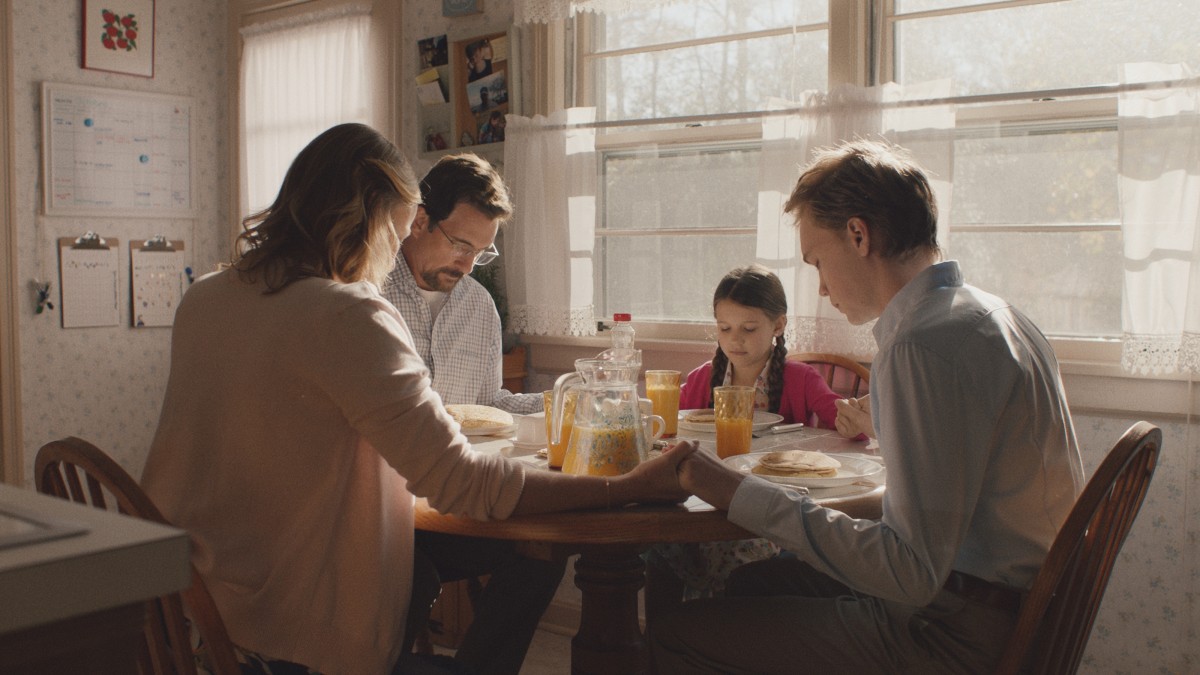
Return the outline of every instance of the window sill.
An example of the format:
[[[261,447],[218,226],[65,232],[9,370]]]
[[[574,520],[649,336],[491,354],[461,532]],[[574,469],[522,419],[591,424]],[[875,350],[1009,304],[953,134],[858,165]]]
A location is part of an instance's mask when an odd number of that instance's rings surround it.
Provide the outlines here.
[[[1064,344],[1055,348],[1071,354],[1060,357],[1061,371],[1072,411],[1078,414],[1180,419],[1189,416],[1200,417],[1200,382],[1183,375],[1138,375],[1125,372],[1119,365],[1119,341],[1102,341],[1077,349]],[[520,335],[520,343],[530,346],[530,368],[536,372],[556,374],[573,370],[575,359],[593,356],[610,345],[608,334],[602,333],[596,336],[576,337]],[[710,340],[652,337],[643,338],[639,327],[638,347],[643,350],[643,369],[672,369],[687,373],[711,357],[715,343]]]

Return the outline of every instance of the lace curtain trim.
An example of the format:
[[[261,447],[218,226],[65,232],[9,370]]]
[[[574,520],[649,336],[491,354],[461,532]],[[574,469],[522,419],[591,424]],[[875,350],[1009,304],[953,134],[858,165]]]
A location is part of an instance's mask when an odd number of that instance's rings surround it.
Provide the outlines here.
[[[665,6],[681,1],[679,0],[514,0],[514,24],[535,23],[551,23],[569,18],[580,12],[606,13],[611,14],[626,12],[636,9],[646,9]]]
[[[849,325],[844,319],[834,319],[793,316],[789,318],[788,328],[785,332],[785,339],[790,346],[790,351],[806,351],[838,353],[860,360],[867,361],[872,360],[878,349],[871,328],[874,322],[858,326]]]
[[[1181,337],[1169,336],[1157,336],[1124,334],[1121,365],[1126,371],[1141,374],[1200,374],[1200,334],[1192,333],[1184,333]]]
[[[241,28],[240,32],[243,37],[256,36],[298,28],[337,19],[351,17],[365,17],[370,15],[372,9],[367,5],[344,5],[310,13],[252,24]]]
[[[557,310],[527,305],[510,307],[509,320],[510,330],[518,333],[542,335],[592,336],[597,334],[593,306],[563,310]]]

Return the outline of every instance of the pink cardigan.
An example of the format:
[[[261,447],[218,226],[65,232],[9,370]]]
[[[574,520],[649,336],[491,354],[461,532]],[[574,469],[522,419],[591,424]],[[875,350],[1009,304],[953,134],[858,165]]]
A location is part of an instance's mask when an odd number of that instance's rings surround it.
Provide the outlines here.
[[[779,411],[773,411],[784,417],[783,423],[788,424],[798,422],[810,423],[812,413],[816,414],[821,427],[835,429],[836,410],[835,401],[842,398],[828,387],[819,373],[810,365],[795,361],[786,361],[784,373],[784,382]],[[682,387],[680,399],[680,410],[712,408],[711,381],[712,362],[709,361],[693,370],[687,377]]]
[[[508,517],[518,501],[524,484],[523,468],[500,457],[475,454],[442,406],[402,317],[370,283],[344,284],[317,278],[303,279],[270,296],[226,270],[200,279],[186,292],[175,318],[169,379],[159,424],[142,476],[143,486],[168,519],[191,534],[193,561],[208,585],[233,641],[245,650],[306,665],[328,675],[375,675],[389,672],[399,655],[412,583],[414,495],[425,496],[438,510],[483,519]]]

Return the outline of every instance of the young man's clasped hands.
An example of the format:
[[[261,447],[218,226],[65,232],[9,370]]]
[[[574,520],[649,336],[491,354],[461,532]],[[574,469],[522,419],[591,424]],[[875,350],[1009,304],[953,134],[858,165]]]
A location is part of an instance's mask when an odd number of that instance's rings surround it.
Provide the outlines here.
[[[847,437],[852,437],[862,434],[874,439],[876,436],[872,423],[869,394],[858,398],[852,397],[836,401],[837,415],[835,422],[836,427],[840,434]]]

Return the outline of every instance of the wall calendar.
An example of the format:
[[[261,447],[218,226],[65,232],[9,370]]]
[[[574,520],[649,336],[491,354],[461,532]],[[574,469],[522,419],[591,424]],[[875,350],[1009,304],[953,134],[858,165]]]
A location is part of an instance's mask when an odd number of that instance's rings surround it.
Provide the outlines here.
[[[43,82],[42,91],[43,204],[46,215],[118,215],[138,217],[194,217],[192,186],[192,164],[194,137],[191,127],[191,102],[189,98],[130,91]]]

